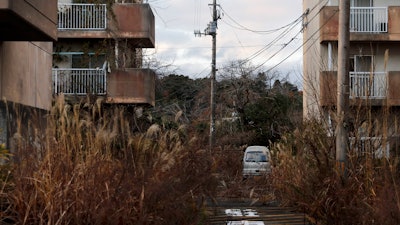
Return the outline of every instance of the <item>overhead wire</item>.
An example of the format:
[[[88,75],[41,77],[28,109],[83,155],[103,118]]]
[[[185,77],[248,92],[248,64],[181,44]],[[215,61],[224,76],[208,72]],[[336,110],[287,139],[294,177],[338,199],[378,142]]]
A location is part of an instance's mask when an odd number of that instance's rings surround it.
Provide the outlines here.
[[[298,32],[297,32],[295,36],[291,38],[289,42],[284,44],[283,47],[276,52],[266,60],[254,68],[254,70],[257,70],[258,69],[279,53],[285,48],[294,40],[295,40],[297,36],[301,33],[303,28]],[[266,71],[267,72],[269,72],[277,67],[293,55],[309,41],[310,40],[306,40],[305,42],[293,51],[289,55]],[[320,1],[310,10],[308,10],[302,14],[301,18],[302,18],[307,14],[308,14],[314,10],[321,2],[325,2],[324,1]],[[319,14],[321,10],[313,16],[309,22],[315,19]],[[275,42],[276,39],[279,39],[283,36],[278,36],[278,38],[275,39],[269,43],[268,45]],[[316,34],[317,34],[320,29],[321,29],[323,25],[322,25],[317,32],[313,33],[313,35],[309,38],[311,38]],[[327,3],[327,0],[326,2],[324,5],[328,4]],[[254,59],[254,57],[250,58],[253,59]]]
[[[257,30],[244,26],[239,23],[231,16],[220,6],[220,8],[226,17],[236,25],[233,25],[222,19],[223,22],[236,29],[244,30],[255,33],[264,34],[271,34],[276,32],[281,31],[271,42],[265,45],[260,49],[255,52],[249,56],[243,61],[247,62],[254,59],[262,54],[273,46],[276,46],[277,43],[289,34],[302,20],[304,13],[293,21],[285,25],[275,29],[267,30]],[[257,68],[264,66],[266,62],[270,60],[286,48],[294,41],[299,34],[298,31],[295,36],[290,39],[289,42],[282,44],[282,47],[266,60],[264,62],[257,66]],[[271,67],[268,71],[275,68],[285,61],[302,47],[305,43],[299,47],[288,56],[275,65]],[[200,16],[199,8],[200,10],[199,4],[199,0],[194,0],[196,1],[195,8],[195,18]],[[327,2],[327,0],[319,1],[313,8],[309,10],[309,12],[313,11],[317,6],[323,2]],[[244,48],[247,47],[256,47],[256,45],[252,46],[247,46],[240,43],[240,47]],[[235,46],[224,46],[218,48],[224,48],[237,47]],[[206,69],[206,68],[199,72],[196,76],[202,74]],[[201,48],[203,47],[184,47],[186,48]],[[312,20],[319,14],[317,13],[311,20]]]
[[[303,18],[317,8],[321,3],[325,2],[318,12],[307,22],[313,21],[320,13],[322,9],[322,7],[327,5],[328,1],[327,0],[323,0],[315,4],[313,8],[307,10],[297,19],[287,25],[282,27],[289,27],[290,29],[287,29],[282,32],[274,39],[269,43],[262,48],[245,59],[242,63],[245,63],[255,58],[267,50],[276,43],[291,32],[287,32],[293,28],[298,25],[297,21],[303,21]],[[268,69],[266,72],[270,72],[296,53],[300,49],[305,45],[311,40],[313,39],[315,35],[319,33],[320,29],[326,24],[322,24],[317,31],[316,31],[305,41],[298,47],[287,56],[276,64]],[[264,65],[275,56],[286,48],[292,42],[296,39],[298,35],[302,32],[304,27],[301,28],[299,32],[286,43],[282,45],[283,46],[266,60],[251,70],[254,71],[258,69]],[[311,45],[304,51],[306,52],[310,49]],[[247,28],[245,30],[252,30]],[[331,19],[329,17],[328,21]],[[245,28],[243,25],[242,28]],[[230,19],[233,20],[233,18]]]
[[[306,45],[312,39],[314,44],[316,40],[317,39],[313,39],[315,35],[319,33],[319,32],[322,28],[334,15],[332,15],[324,24],[320,25],[319,29],[317,30],[306,40],[298,47],[294,50],[287,56],[283,59],[267,70],[266,71],[267,73],[271,71],[280,65],[289,58],[293,55],[300,49]],[[269,60],[285,48],[293,41],[295,40],[297,36],[301,33],[302,29],[293,37],[292,37],[288,43],[283,44],[282,48],[276,52],[271,56],[264,62],[257,66],[252,71],[256,70],[262,66]],[[267,46],[273,45],[270,43],[276,43],[276,40],[278,40],[282,37],[288,33],[285,32],[281,32],[277,37],[263,48],[260,50],[256,52],[259,52],[261,51]],[[322,9],[322,6],[321,8],[308,22],[312,21],[318,16]],[[255,58],[260,53],[254,53],[256,54],[252,54],[252,56],[247,58],[247,60],[250,60]],[[307,12],[308,13],[312,12],[320,3],[325,1],[319,1],[312,9]],[[297,19],[287,25],[280,27],[282,28],[286,28],[289,24],[293,25],[294,22],[299,20],[299,18]],[[196,75],[197,76],[204,72],[208,67],[205,67],[203,70]],[[310,49],[312,45],[311,45],[303,52],[307,52]],[[304,18],[304,12],[301,17],[300,18]],[[327,3],[327,0],[324,5],[324,7]]]
[[[254,59],[260,55],[264,52],[268,50],[275,45],[278,41],[282,40],[285,36],[291,32],[294,27],[298,25],[301,21],[302,20],[295,19],[296,22],[291,24],[292,25],[288,27],[284,30],[270,42],[262,48],[245,59],[243,60],[246,62],[247,62]]]
[[[236,26],[229,23],[225,21],[222,21],[233,28],[247,31],[260,34],[269,34],[277,32],[290,26],[297,21],[297,20],[303,18],[301,17],[298,18],[294,21],[290,22],[290,23],[285,25],[278,28],[267,30],[257,30],[249,28],[239,23],[234,19],[220,6],[221,11],[234,23],[236,24]]]
[[[313,42],[309,45],[307,49],[304,50],[304,53],[308,52],[308,51],[318,39],[316,39],[313,37],[317,34],[319,34],[320,30],[334,17],[336,13],[335,13],[329,17],[324,24],[321,24],[317,30],[311,34],[311,35],[307,40],[303,41],[302,45],[301,45],[290,53],[289,55],[273,66],[269,68],[266,72],[270,72],[271,71],[280,65],[290,57],[295,54],[298,50],[305,46],[310,40],[313,40]],[[310,21],[311,21],[317,17],[321,11],[322,10],[322,6],[321,9],[312,17]],[[327,4],[326,2],[325,5]]]

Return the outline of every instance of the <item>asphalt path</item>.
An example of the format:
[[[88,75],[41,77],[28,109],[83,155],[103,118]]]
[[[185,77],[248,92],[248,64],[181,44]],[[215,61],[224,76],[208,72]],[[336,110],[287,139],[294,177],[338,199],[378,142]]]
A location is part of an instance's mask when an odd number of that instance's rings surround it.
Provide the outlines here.
[[[310,224],[307,220],[305,214],[298,212],[295,208],[285,207],[280,207],[276,202],[262,203],[255,202],[251,199],[225,199],[222,198],[208,202],[207,209],[208,216],[207,219],[207,224],[214,225],[263,225],[276,224],[299,225]]]

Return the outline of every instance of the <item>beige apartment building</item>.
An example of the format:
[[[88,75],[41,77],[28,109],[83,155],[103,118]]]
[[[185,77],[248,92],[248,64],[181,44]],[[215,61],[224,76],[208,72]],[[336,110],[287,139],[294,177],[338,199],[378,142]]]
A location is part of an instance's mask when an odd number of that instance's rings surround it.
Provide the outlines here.
[[[397,149],[399,133],[400,105],[400,2],[396,0],[351,0],[350,19],[350,55],[349,59],[350,64],[349,81],[350,120],[348,126],[350,134],[350,142],[363,147],[369,146],[374,149],[375,155],[388,156],[390,150]],[[337,0],[303,0],[303,9],[307,13],[304,18],[303,54],[304,58],[303,67],[304,84],[303,113],[305,118],[322,118],[331,134],[333,134],[335,125],[335,110],[337,91],[337,73],[339,9]]]
[[[154,16],[149,5],[137,0],[37,0],[0,0],[0,98],[0,142],[9,145],[9,141],[17,128],[15,118],[11,113],[16,105],[21,112],[26,109],[35,110],[44,117],[51,107],[53,97],[60,94],[65,95],[67,100],[74,101],[88,95],[101,99],[105,104],[130,104],[144,106],[153,106],[155,102],[155,73],[151,69],[142,69],[142,48],[153,48],[155,44],[155,31]]]

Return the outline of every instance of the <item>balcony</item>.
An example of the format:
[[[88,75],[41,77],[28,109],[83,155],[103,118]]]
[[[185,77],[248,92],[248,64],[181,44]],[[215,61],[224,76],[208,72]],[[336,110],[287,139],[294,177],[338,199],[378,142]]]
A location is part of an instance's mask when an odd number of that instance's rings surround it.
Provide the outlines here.
[[[351,137],[349,138],[350,142],[351,150],[354,150],[356,154],[360,157],[383,158],[383,157],[388,158],[390,157],[390,140],[386,140],[385,138],[379,137]]]
[[[349,76],[350,94],[349,92],[350,105],[356,105],[363,104],[361,105],[381,106],[385,105],[392,106],[400,106],[400,89],[398,88],[400,85],[400,71],[391,71],[387,72],[376,72],[372,73],[368,72],[351,72]],[[320,102],[321,106],[331,106],[336,104],[337,82],[337,71],[322,71],[320,74]]]
[[[58,4],[58,30],[62,31],[75,30],[106,30],[107,26],[107,9],[106,4]]]
[[[351,7],[350,24],[350,41],[400,41],[400,6],[391,6],[387,7]],[[339,11],[337,6],[326,6],[322,8],[320,15],[320,42],[331,41],[338,41],[338,31]]]
[[[143,4],[127,3],[123,4],[115,2],[111,8],[105,4],[58,4],[58,39],[100,39],[115,38],[134,39],[138,46],[143,48],[147,47],[152,48],[155,46],[155,23],[154,16],[150,7],[148,4]]]
[[[88,94],[105,97],[106,103],[117,104],[145,104],[154,106],[155,102],[155,73],[149,69],[131,69],[119,70],[107,73],[105,69],[73,69],[69,68],[57,69],[53,68],[53,88],[54,94],[60,94],[62,93],[67,96],[75,96],[73,97],[85,96]]]
[[[0,41],[53,41],[57,39],[57,31],[56,27],[57,17],[56,12],[57,4],[57,0],[49,0],[45,1],[41,0],[0,0]]]
[[[106,102],[110,103],[119,104],[146,104],[154,106],[155,104],[155,71],[148,69],[134,69],[130,69],[118,70],[109,74],[108,79],[107,90],[108,90]]]
[[[349,79],[350,87],[350,99],[357,99],[355,98],[364,99],[385,99],[387,95],[386,93],[387,89],[387,82],[386,77],[387,77],[385,72],[376,72],[372,73],[368,72],[350,72],[350,81]]]
[[[361,33],[387,33],[388,13],[388,7],[352,7],[350,10],[350,32]]]
[[[106,95],[106,73],[105,69],[90,69],[86,68],[82,69],[62,68],[64,69],[53,69],[53,75],[54,93],[57,94],[63,93],[65,95],[85,95],[89,94],[100,95]]]

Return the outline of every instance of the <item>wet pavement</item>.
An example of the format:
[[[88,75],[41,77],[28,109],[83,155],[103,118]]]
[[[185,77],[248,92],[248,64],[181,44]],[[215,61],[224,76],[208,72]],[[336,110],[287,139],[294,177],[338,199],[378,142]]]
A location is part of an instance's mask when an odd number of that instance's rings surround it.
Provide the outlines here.
[[[265,203],[260,203],[250,199],[225,199],[221,198],[213,201],[210,201],[207,206],[207,213],[208,215],[207,224],[214,225],[224,224],[225,225],[259,225],[280,224],[297,225],[310,224],[307,220],[305,214],[298,212],[295,208],[285,207],[279,207],[277,203],[273,202]]]

